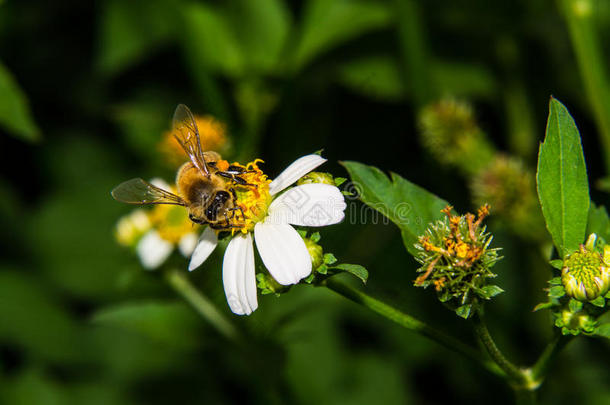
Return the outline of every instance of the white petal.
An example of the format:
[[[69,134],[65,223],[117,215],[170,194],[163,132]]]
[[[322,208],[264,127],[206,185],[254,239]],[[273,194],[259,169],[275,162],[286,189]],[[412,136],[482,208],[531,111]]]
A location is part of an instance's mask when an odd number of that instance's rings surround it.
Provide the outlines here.
[[[151,270],[160,266],[170,255],[173,249],[173,245],[169,242],[161,238],[158,232],[154,230],[151,230],[141,238],[137,245],[136,250],[142,264],[146,269]]]
[[[256,292],[254,258],[252,238],[249,233],[245,235],[238,235],[232,238],[226,249],[223,262],[223,283],[227,301],[232,312],[239,315],[249,315],[258,307]]]
[[[276,194],[292,184],[300,178],[322,164],[327,161],[327,160],[316,154],[312,154],[301,157],[288,166],[282,173],[269,184],[269,191],[271,195]]]
[[[194,252],[194,250],[198,244],[198,239],[197,234],[193,232],[189,232],[181,237],[178,244],[178,248],[183,256],[188,257]]]
[[[293,227],[287,224],[277,224],[265,221],[266,222],[260,222],[255,225],[254,233],[257,247],[262,260],[270,273],[279,284],[286,285],[295,284],[311,273],[312,267],[311,259],[305,244],[302,238]]]
[[[301,226],[324,226],[338,223],[342,221],[345,215],[346,204],[343,195],[337,187],[326,184],[305,184],[290,189],[275,199],[269,206],[267,222],[278,223],[288,223]]]
[[[207,227],[202,233],[196,246],[192,254],[190,262],[188,268],[189,271],[193,271],[197,268],[206,260],[216,247],[218,243],[218,239],[216,234],[211,228]]]

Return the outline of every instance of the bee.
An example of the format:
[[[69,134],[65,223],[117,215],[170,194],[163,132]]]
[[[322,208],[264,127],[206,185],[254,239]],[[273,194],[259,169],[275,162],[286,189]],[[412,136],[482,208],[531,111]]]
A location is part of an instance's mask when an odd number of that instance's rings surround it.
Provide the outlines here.
[[[242,227],[231,222],[239,210],[243,219],[245,219],[243,211],[236,203],[237,199],[235,186],[252,186],[241,176],[249,171],[239,166],[229,165],[216,151],[203,151],[197,126],[192,113],[185,105],[181,104],[176,108],[173,118],[172,133],[190,159],[180,167],[177,173],[176,180],[178,195],[162,189],[140,178],[136,178],[123,182],[113,189],[111,193],[114,199],[121,202],[140,205],[159,204],[170,204],[183,206],[187,209],[189,218],[192,222],[203,225],[207,223],[212,229],[223,230]]]

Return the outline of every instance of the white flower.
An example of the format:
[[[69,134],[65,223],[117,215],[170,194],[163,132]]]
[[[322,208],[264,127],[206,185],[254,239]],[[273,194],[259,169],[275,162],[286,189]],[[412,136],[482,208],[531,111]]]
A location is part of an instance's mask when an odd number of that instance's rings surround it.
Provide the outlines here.
[[[322,226],[335,224],[343,220],[346,206],[343,195],[336,186],[325,184],[306,184],[294,187],[281,194],[280,193],[300,178],[327,160],[318,155],[307,155],[298,159],[290,165],[273,181],[269,185],[269,193],[273,199],[267,209],[267,216],[254,225],[254,237],[258,251],[265,266],[277,282],[283,285],[296,284],[312,272],[312,262],[304,241],[298,233],[291,225],[310,226]],[[236,314],[249,315],[258,307],[257,301],[253,241],[250,233],[239,233],[230,240],[225,253],[223,263],[223,281],[226,297],[231,310]],[[218,242],[216,233],[207,227],[202,234],[191,258],[189,265],[191,271],[200,266],[214,250]]]

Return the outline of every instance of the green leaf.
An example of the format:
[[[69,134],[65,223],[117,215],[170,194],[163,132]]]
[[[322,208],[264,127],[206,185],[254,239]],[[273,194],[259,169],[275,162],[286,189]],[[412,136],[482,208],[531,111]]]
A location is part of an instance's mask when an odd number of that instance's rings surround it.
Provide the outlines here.
[[[237,43],[244,58],[247,71],[272,72],[279,67],[292,24],[290,12],[287,8],[286,3],[280,0],[237,0],[227,3],[227,18]]]
[[[309,237],[309,238],[312,242],[316,243],[320,241],[321,237],[319,232],[313,232]]]
[[[383,56],[371,56],[347,62],[338,69],[339,81],[347,87],[363,95],[377,99],[387,101],[397,101],[403,99],[405,95],[405,87],[397,63],[389,57]]]
[[[554,285],[561,285],[562,283],[561,277],[555,277],[550,280],[549,279],[549,284]]]
[[[603,238],[607,243],[610,243],[610,219],[607,212],[606,208],[602,205],[598,206],[592,202],[591,203],[588,221],[586,234],[589,235],[595,233],[599,237]]]
[[[395,173],[391,173],[391,179],[378,168],[351,161],[346,161],[341,164],[346,168],[351,178],[354,187],[359,193],[359,197],[364,203],[387,217],[400,228],[404,244],[408,251],[415,256],[418,252],[413,245],[418,241],[418,236],[423,235],[429,223],[442,218],[440,210],[449,205],[446,201],[401,177]]]
[[[18,85],[11,73],[0,62],[0,125],[6,129],[9,133],[26,141],[33,142],[39,141],[41,137],[40,132],[33,120],[28,104],[27,98]]]
[[[381,2],[357,0],[309,0],[306,5],[302,24],[300,28],[300,36],[294,48],[291,58],[293,69],[299,70],[320,54],[329,50],[333,47],[359,36],[371,30],[387,26],[390,21],[390,8]]]
[[[472,309],[472,304],[466,304],[457,308],[455,311],[457,315],[465,319],[468,319],[471,313]]]
[[[101,72],[107,75],[116,74],[135,64],[169,42],[172,38],[175,26],[177,21],[173,12],[175,6],[172,0],[151,0],[147,1],[139,0],[133,1],[109,0],[102,3],[99,39],[100,45],[97,57],[97,65]]]
[[[594,335],[601,337],[610,338],[610,323],[605,323],[595,328]]]
[[[556,305],[555,304],[554,302],[543,302],[545,303],[540,303],[535,306],[533,310],[533,312],[540,311],[538,310],[550,308]]]
[[[197,329],[200,321],[195,314],[187,307],[181,303],[136,302],[120,304],[100,310],[92,316],[94,323],[123,328],[143,335],[149,338],[175,347],[190,348],[197,346]]]
[[[368,277],[368,272],[366,268],[360,265],[354,264],[347,264],[344,263],[331,267],[331,269],[337,269],[351,274],[359,278],[362,282],[366,284]]]
[[[337,260],[335,256],[331,253],[326,253],[325,255],[324,253],[323,260],[324,264],[331,265],[337,262]]]
[[[555,259],[557,260],[551,260],[549,263],[552,267],[558,270],[561,270],[563,267],[563,260],[559,259]]]
[[[559,298],[564,296],[565,295],[565,291],[564,287],[560,285],[561,286],[557,286],[551,287],[549,291],[548,296],[552,298]]]
[[[579,244],[584,242],[586,228],[589,212],[589,190],[585,162],[578,130],[572,118],[565,107],[557,99],[551,98],[545,140],[540,146],[537,175],[537,186],[538,194],[546,224],[558,251],[562,257],[578,248]]]
[[[605,307],[606,302],[604,297],[602,296],[600,296],[595,299],[589,302],[593,305],[601,308]]]
[[[200,68],[215,73],[221,73],[233,77],[239,76],[245,71],[244,58],[240,45],[230,27],[230,22],[222,9],[202,3],[190,3],[182,8],[183,14],[183,28],[181,37],[184,47],[184,51],[187,55],[193,70]]]
[[[571,312],[577,312],[581,310],[583,306],[583,303],[580,301],[574,299],[570,299],[569,303],[568,305]]]
[[[334,180],[335,185],[338,187],[346,181],[347,181],[347,178],[341,177],[335,177]]]
[[[503,289],[496,285],[486,285],[480,289],[481,293],[479,295],[484,298],[486,299],[490,299],[500,294],[505,291]]]

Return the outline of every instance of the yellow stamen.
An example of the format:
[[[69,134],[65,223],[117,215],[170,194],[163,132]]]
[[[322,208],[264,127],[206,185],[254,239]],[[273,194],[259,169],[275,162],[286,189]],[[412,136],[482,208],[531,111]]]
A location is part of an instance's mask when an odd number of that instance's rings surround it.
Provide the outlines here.
[[[445,285],[446,278],[444,277],[440,277],[442,278],[433,281],[435,288],[436,291],[441,291],[442,289]]]
[[[244,166],[236,162],[231,164],[242,168],[246,171],[238,176],[247,182],[248,186],[236,185],[234,187],[237,197],[237,206],[242,209],[236,213],[232,220],[233,230],[231,232],[240,231],[244,234],[253,230],[255,224],[261,221],[266,217],[268,207],[272,200],[269,191],[269,185],[271,182],[258,166],[258,163],[263,163],[262,159],[257,159]]]
[[[153,226],[158,232],[161,238],[166,240],[174,244],[177,244],[183,236],[194,231],[195,224],[189,220],[187,211],[182,207],[174,205],[168,205],[158,204],[149,213],[150,220]]]

